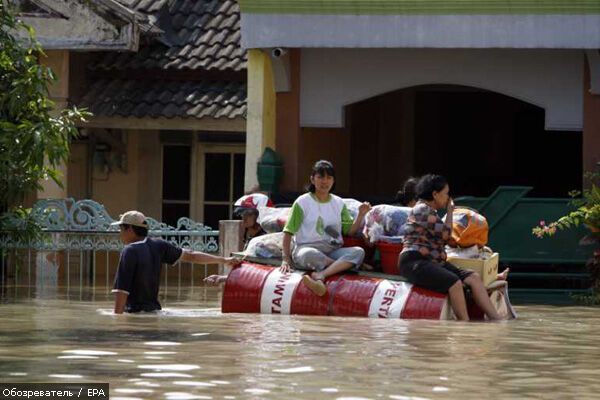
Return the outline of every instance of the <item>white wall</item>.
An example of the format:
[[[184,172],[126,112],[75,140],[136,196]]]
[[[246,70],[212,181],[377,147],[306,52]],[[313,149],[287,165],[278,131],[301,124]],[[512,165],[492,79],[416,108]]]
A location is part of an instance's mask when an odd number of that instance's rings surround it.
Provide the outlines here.
[[[536,105],[546,110],[546,130],[581,130],[583,122],[583,72],[584,52],[579,50],[494,50],[398,49],[303,49],[301,57],[301,127],[343,127],[343,106],[388,92],[413,86],[431,84],[452,84],[476,87],[504,94]]]
[[[457,15],[448,10],[451,15],[369,15],[333,14],[323,15],[298,13],[292,14],[258,14],[241,12],[242,44],[243,48],[270,48],[275,47],[308,48],[434,48],[536,49],[596,49],[600,47],[600,15],[591,13],[587,15],[574,13],[565,15],[521,14],[504,15],[495,13],[490,15]],[[495,3],[508,3],[504,0]],[[447,3],[459,1],[446,0]],[[524,0],[512,1],[517,3]]]

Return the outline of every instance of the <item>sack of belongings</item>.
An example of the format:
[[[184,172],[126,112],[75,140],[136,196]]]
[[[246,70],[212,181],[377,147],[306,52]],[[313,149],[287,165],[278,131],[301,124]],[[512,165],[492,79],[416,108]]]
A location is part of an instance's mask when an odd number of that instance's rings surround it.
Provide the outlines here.
[[[388,205],[378,205],[373,207],[365,217],[365,224],[363,232],[368,238],[371,243],[375,243],[381,241],[392,243],[400,243],[404,234],[404,227],[411,209],[410,207],[400,207]]]
[[[452,237],[458,247],[465,248],[477,245],[480,248],[487,245],[489,229],[487,221],[485,217],[474,210],[466,207],[457,207],[453,213],[453,222]]]
[[[285,225],[287,221],[291,209],[290,207],[278,208],[263,207],[259,207],[259,216],[257,221],[265,232],[269,233],[282,232]]]
[[[256,237],[249,242],[248,246],[244,252],[245,255],[264,258],[282,258],[283,232],[279,232],[277,233],[272,233]]]

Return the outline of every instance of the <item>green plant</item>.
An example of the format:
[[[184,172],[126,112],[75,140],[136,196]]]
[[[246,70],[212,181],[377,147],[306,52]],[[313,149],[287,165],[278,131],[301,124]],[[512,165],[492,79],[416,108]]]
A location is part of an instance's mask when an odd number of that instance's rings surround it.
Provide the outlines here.
[[[589,173],[585,175],[590,181],[590,187],[582,191],[574,191],[569,194],[575,199],[571,203],[576,209],[555,221],[548,223],[544,221],[540,221],[539,225],[533,228],[532,233],[536,236],[540,238],[548,236],[552,236],[559,230],[569,229],[584,224],[591,228],[593,232],[600,229],[600,187],[598,184],[600,174],[596,173]]]

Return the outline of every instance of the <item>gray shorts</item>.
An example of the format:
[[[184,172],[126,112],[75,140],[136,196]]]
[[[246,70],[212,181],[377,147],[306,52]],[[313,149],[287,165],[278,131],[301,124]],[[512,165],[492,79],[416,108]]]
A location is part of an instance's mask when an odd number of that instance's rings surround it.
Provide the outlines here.
[[[340,260],[349,262],[355,265],[350,270],[357,270],[362,265],[365,255],[364,249],[357,247],[348,247],[338,248],[327,246],[314,245],[304,245],[296,246],[292,254],[292,259],[297,266],[303,269],[321,271],[329,265],[326,259]]]

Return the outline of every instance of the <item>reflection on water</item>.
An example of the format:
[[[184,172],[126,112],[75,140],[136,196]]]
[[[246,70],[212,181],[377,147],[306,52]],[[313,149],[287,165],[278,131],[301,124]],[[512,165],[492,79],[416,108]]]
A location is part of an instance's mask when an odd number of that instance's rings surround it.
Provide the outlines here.
[[[26,288],[3,302],[0,330],[0,380],[7,382],[111,382],[111,399],[154,398],[172,400],[195,399],[290,398],[371,399],[477,399],[570,398],[587,399],[598,398],[600,389],[600,313],[595,308],[530,306],[518,307],[520,319],[502,323],[462,323],[443,321],[415,321],[263,315],[220,314],[217,289],[195,288],[165,299],[166,309],[156,314],[115,316],[110,313],[112,297],[104,290],[96,290],[94,295],[73,296],[59,292],[54,298],[29,296]]]

